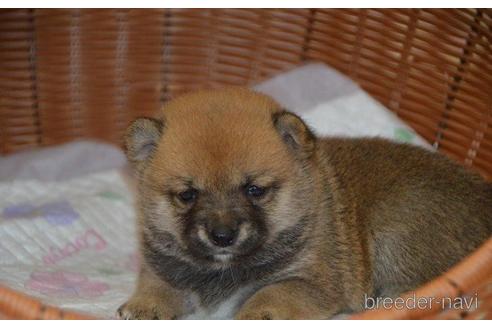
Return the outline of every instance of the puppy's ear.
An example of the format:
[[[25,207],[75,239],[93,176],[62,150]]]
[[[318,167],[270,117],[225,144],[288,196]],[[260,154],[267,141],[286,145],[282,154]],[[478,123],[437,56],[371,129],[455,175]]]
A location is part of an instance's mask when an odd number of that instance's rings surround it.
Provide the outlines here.
[[[151,118],[140,118],[136,120],[127,128],[124,139],[127,158],[138,171],[153,155],[157,147],[160,138],[162,134],[164,125],[163,121]]]
[[[273,122],[276,129],[278,131],[284,142],[294,154],[297,158],[306,159],[310,157],[314,152],[316,141],[316,137],[302,120],[301,118],[294,114],[286,111],[282,111],[277,113],[273,114]]]

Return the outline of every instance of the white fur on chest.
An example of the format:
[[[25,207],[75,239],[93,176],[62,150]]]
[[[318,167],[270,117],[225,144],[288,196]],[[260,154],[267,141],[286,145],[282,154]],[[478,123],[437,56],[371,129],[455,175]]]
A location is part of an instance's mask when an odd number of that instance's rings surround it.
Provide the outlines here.
[[[242,304],[252,295],[255,290],[254,286],[247,286],[239,289],[234,293],[226,299],[223,300],[218,304],[211,308],[205,308],[199,305],[199,301],[196,295],[191,295],[189,301],[194,309],[193,312],[183,317],[182,319],[200,320],[207,319],[217,320],[226,319],[233,319],[236,313],[239,309]]]

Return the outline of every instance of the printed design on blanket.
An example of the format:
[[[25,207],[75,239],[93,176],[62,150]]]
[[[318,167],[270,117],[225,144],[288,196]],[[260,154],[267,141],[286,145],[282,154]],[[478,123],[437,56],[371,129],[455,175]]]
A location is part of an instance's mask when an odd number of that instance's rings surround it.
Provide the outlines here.
[[[405,128],[398,127],[394,129],[394,136],[396,140],[409,143],[410,142],[412,142],[415,138],[415,134],[411,131],[410,130]]]
[[[3,209],[2,216],[6,219],[29,218],[34,219],[41,218],[53,225],[68,225],[80,218],[80,215],[76,212],[68,201],[64,200],[50,202],[39,205],[35,205],[28,203],[23,203],[9,206]]]
[[[48,265],[53,265],[65,259],[76,255],[82,251],[87,250],[91,250],[100,251],[104,250],[107,246],[107,241],[94,229],[92,228],[77,236],[71,241],[60,247],[51,246],[48,254],[43,257],[43,262]]]
[[[93,298],[101,296],[110,289],[109,285],[105,283],[97,281],[91,281],[85,274],[59,270],[52,272],[44,271],[32,272],[29,280],[25,283],[25,287],[51,297],[68,297],[89,298]]]

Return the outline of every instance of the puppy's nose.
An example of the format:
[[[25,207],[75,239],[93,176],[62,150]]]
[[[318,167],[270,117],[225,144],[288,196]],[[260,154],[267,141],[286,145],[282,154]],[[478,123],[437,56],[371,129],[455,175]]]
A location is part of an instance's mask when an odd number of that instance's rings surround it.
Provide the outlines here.
[[[212,228],[209,233],[212,241],[216,246],[223,247],[227,247],[232,245],[235,241],[237,234],[237,230],[225,225],[219,225]]]

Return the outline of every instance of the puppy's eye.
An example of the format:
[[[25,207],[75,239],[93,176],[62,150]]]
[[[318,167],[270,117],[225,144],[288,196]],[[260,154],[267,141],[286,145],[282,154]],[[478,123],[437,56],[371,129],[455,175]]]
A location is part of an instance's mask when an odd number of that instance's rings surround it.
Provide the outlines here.
[[[265,188],[260,187],[255,185],[248,185],[246,189],[246,194],[251,197],[258,198],[264,195],[265,193]]]
[[[190,203],[194,201],[197,197],[198,196],[198,192],[196,189],[192,188],[190,188],[178,194],[179,199],[185,203]]]

